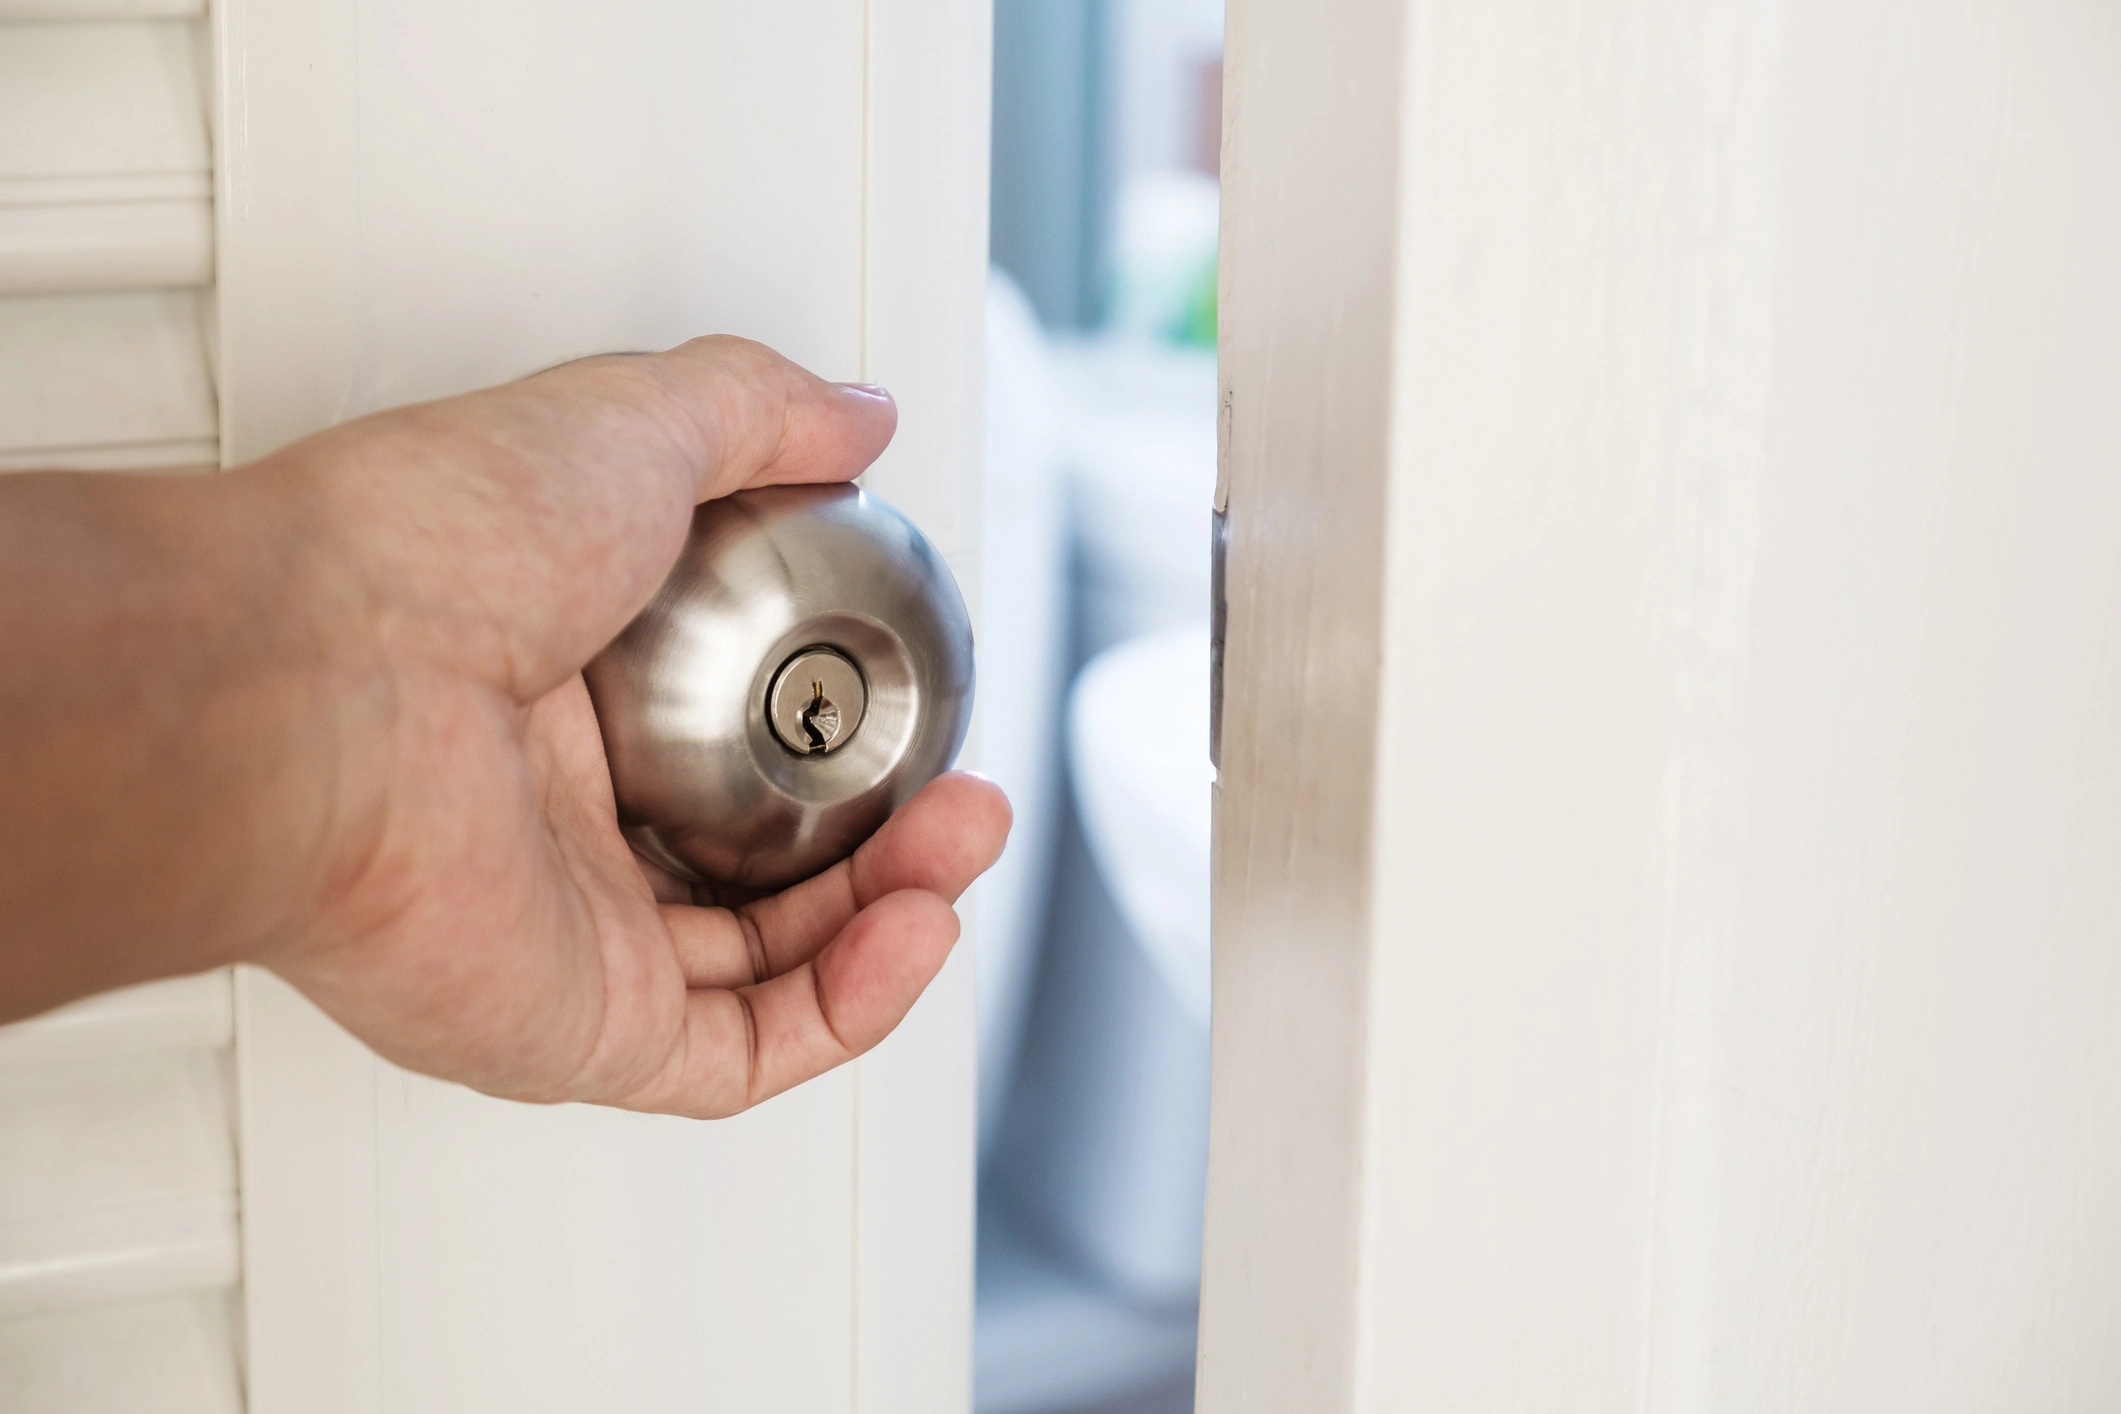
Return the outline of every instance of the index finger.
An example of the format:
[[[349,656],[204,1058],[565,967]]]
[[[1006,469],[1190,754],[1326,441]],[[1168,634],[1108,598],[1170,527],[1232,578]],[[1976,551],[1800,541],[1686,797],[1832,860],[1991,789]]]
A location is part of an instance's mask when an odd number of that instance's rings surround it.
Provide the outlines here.
[[[886,391],[874,385],[828,382],[762,344],[727,335],[693,339],[666,352],[568,364],[540,377],[605,371],[596,366],[609,361],[624,375],[651,378],[664,396],[647,407],[696,468],[691,497],[695,503],[759,485],[848,481],[868,467],[889,443],[896,426],[896,406]]]
[[[456,672],[487,678],[526,704],[543,695],[600,650],[648,602],[680,553],[695,503],[754,485],[851,480],[878,456],[896,428],[896,407],[880,389],[829,383],[756,342],[710,336],[659,354],[595,357],[486,390],[362,418],[283,450],[271,464],[308,473],[328,498],[327,524],[378,598],[414,607],[420,648]]]

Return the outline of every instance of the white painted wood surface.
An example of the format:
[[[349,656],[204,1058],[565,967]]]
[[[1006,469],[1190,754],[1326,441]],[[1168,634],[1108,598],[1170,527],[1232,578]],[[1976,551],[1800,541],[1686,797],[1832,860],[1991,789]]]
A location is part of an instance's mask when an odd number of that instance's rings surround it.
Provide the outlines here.
[[[101,1060],[179,1050],[220,1051],[233,1043],[232,1002],[227,972],[217,972],[145,984],[91,998],[0,1029],[0,1071],[64,1062]]]
[[[0,1323],[0,1406],[16,1414],[239,1414],[244,1408],[241,1380],[234,1357],[231,1300],[226,1293],[210,1293],[91,1308],[75,1313]]]
[[[143,289],[204,284],[211,274],[210,157],[202,70],[208,66],[197,24],[165,19],[115,23],[89,6],[42,7],[31,13],[77,21],[29,23],[19,5],[0,5],[0,296],[71,290]]]
[[[125,19],[126,7],[0,5],[0,470],[57,465],[91,468],[209,465],[218,460],[218,442],[201,307],[190,290],[211,281],[210,149],[207,136],[204,30],[184,19]]]
[[[221,51],[220,395],[231,460],[366,410],[513,377],[568,357],[727,330],[763,339],[829,377],[886,379],[907,404],[901,439],[875,483],[926,525],[961,572],[975,556],[986,63],[983,11],[965,0],[785,7],[667,1],[614,10],[488,0],[230,0],[216,11]],[[973,1128],[970,976],[956,962],[896,1038],[859,1065],[719,1124],[504,1104],[380,1066],[276,981],[252,974],[239,981],[251,1403],[254,1411],[638,1408],[945,1410],[967,1405]]]
[[[0,182],[9,187],[100,181],[204,185],[211,164],[197,28],[181,21],[122,23],[11,23],[0,25]]]
[[[937,545],[976,609],[981,561],[985,312],[992,35],[989,0],[868,0],[862,377],[892,388],[902,410],[898,434],[864,481],[916,520]],[[893,1037],[855,1064],[854,1411],[909,1414],[970,1409],[977,1107],[974,955],[980,922],[978,885],[959,907],[965,930],[949,963]],[[965,764],[979,764],[977,739],[963,752]]]
[[[0,1409],[35,1414],[233,1414],[241,1407],[239,1357],[229,1316],[239,1264],[229,976],[224,972],[132,988],[0,1029]],[[211,279],[210,186],[200,26],[163,19],[193,6],[0,1],[0,469],[205,467],[220,460],[201,286]]]
[[[1200,1388],[1203,1411],[2109,1409],[2116,1405],[2121,1112],[2121,741],[2121,428],[2110,412],[2121,380],[2121,14],[2088,0],[1997,7],[1733,0],[1702,6],[1351,0],[1302,8],[1232,0],[1223,289],[1232,581],[1217,892],[1216,1103]]]
[[[183,18],[203,16],[208,10],[204,0],[0,0],[0,21],[85,20]]]
[[[1228,501],[1227,626],[1215,824],[1211,1130],[1196,1404],[1207,1413],[1351,1410],[1363,1209],[1358,1181],[1372,1143],[1363,1123],[1370,954],[1377,938],[1366,890],[1377,866],[1371,829],[1382,627],[1383,532],[1393,419],[1399,101],[1405,48],[1404,0],[1341,1],[1305,9],[1235,0],[1226,7],[1223,212],[1219,254],[1222,415],[1218,502]]]
[[[0,1215],[0,1321],[118,1300],[232,1286],[237,1270],[234,1152],[222,1053],[189,1047],[110,1060],[7,1067],[0,1075]]]
[[[165,466],[212,466],[220,460],[214,384],[202,331],[199,297],[189,289],[67,295],[39,295],[0,299],[0,470],[59,467],[95,469]]]
[[[224,972],[127,989],[0,1029],[0,1409],[73,1414],[151,1410],[180,1414],[233,1414],[239,1377],[227,1315],[238,1270],[238,1210],[229,1075],[232,1033],[228,975]]]
[[[207,284],[211,280],[212,212],[203,190],[197,199],[51,203],[0,206],[0,295],[71,290],[146,289]]]

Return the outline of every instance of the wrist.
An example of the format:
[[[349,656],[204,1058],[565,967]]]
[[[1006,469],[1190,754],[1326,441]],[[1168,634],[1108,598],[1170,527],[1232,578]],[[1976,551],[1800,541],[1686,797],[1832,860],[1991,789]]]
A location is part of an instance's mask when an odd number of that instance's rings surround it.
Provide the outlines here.
[[[382,807],[367,761],[386,741],[388,686],[360,644],[358,594],[326,557],[316,555],[299,483],[258,468],[202,477],[43,475],[9,479],[0,496],[0,610],[10,651],[0,669],[0,774],[11,794],[0,836],[0,1016],[23,1015],[109,987],[270,954],[299,924]]]
[[[328,482],[299,463],[275,456],[223,474],[228,496],[225,531],[246,547],[228,563],[220,619],[232,629],[222,701],[241,731],[213,744],[218,756],[241,755],[239,802],[248,866],[233,893],[220,941],[229,959],[273,966],[312,943],[376,849],[386,820],[398,694],[397,678],[380,645],[377,598],[332,511]]]

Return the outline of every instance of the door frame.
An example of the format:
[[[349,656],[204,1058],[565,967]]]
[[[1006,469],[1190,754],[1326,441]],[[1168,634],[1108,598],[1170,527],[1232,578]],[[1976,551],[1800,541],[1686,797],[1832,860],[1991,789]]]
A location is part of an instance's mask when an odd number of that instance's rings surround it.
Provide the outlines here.
[[[1698,1407],[1709,1193],[1705,946],[1728,928],[1742,797],[1733,786],[1768,391],[1780,6],[1760,0],[1677,8],[1354,0],[1302,7],[1229,2],[1221,290],[1227,618],[1215,861],[1214,1083],[1199,1382],[1202,1411]]]
[[[2121,873],[2120,430],[2110,412],[2121,371],[2121,153],[2121,33],[2110,7],[2070,0],[1964,10],[1806,0],[1619,5],[1588,0],[1230,0],[1221,278],[1227,627],[1216,854],[1213,1107],[1199,1391],[1203,1414],[1295,1411],[2108,1408],[2121,1396],[2116,1326],[2121,1085]]]

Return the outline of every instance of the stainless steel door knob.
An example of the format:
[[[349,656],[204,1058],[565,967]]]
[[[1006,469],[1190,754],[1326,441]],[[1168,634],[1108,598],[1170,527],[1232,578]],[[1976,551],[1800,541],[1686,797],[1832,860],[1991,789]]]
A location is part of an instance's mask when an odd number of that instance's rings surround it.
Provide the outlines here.
[[[652,602],[584,671],[610,765],[622,829],[642,856],[690,881],[767,890],[806,878],[849,854],[922,785],[949,767],[966,734],[973,693],[973,640],[964,601],[940,556],[911,521],[873,495],[850,485],[762,488],[698,506],[684,550]]]

